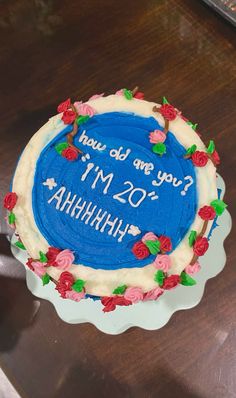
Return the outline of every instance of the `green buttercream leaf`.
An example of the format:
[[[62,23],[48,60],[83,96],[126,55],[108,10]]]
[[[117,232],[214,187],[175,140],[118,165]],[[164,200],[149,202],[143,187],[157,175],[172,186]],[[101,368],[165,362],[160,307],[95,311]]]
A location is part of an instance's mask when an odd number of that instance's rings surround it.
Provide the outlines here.
[[[213,201],[210,204],[214,209],[216,213],[217,216],[223,215],[222,214],[227,206],[227,204],[222,200],[217,199]]]
[[[164,143],[160,142],[158,143],[154,145],[153,144],[152,151],[155,153],[161,156],[165,153],[166,153],[166,145]]]
[[[42,280],[43,286],[49,283],[50,281],[50,277],[47,273],[42,276]]]
[[[81,279],[77,279],[73,285],[72,284],[72,289],[77,292],[82,292],[83,290],[84,284],[85,286],[85,281]]]
[[[133,97],[132,91],[128,90],[129,89],[124,89],[123,92],[124,95],[127,100],[131,100]]]
[[[163,96],[162,101],[163,106],[165,104],[169,104],[168,100],[167,100],[165,96],[164,98]]]
[[[8,223],[10,224],[14,224],[16,219],[15,214],[12,212],[10,212],[8,216]]]
[[[150,240],[148,240],[144,242],[145,244],[148,248],[151,254],[155,255],[156,254],[160,251],[160,242],[158,240],[154,241]]]
[[[47,263],[48,260],[46,254],[44,254],[41,250],[39,253],[40,258],[39,256],[39,261],[43,263]]]
[[[191,247],[192,247],[196,239],[197,235],[196,231],[195,230],[191,230],[190,234],[188,238],[190,248]]]
[[[180,283],[185,286],[192,286],[196,284],[196,281],[186,273],[184,272],[182,272],[180,276],[181,280],[181,282]]]
[[[18,241],[15,243],[15,246],[23,250],[27,250],[26,249],[22,242]]]
[[[198,124],[197,123],[193,124],[191,121],[187,121],[187,124],[195,131],[196,131]]]
[[[215,149],[215,145],[213,140],[210,140],[207,150],[207,153],[212,154],[213,153]]]
[[[192,146],[188,148],[185,154],[185,157],[187,155],[191,155],[196,151],[197,147],[194,143]]]
[[[69,147],[67,146],[69,146],[67,142],[63,142],[58,144],[55,146],[55,148],[59,155],[60,154],[61,156],[62,151],[67,148]]]
[[[162,286],[164,282],[165,276],[163,271],[162,270],[158,270],[155,274],[154,279],[159,285],[160,286]]]
[[[76,122],[79,126],[80,125],[88,121],[90,117],[89,115],[81,115],[76,118]]]
[[[113,290],[113,294],[123,294],[127,288],[127,285],[121,285],[123,286],[119,286]]]

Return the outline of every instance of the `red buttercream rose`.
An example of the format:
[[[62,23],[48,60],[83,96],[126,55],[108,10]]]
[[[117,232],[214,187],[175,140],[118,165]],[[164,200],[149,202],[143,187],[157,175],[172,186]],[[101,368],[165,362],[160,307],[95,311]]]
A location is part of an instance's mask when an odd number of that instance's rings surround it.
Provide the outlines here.
[[[198,215],[204,220],[213,220],[215,218],[216,214],[216,213],[213,207],[211,206],[204,206],[198,211]]]
[[[65,124],[70,124],[74,122],[76,117],[76,113],[72,110],[65,110],[63,114],[62,119]]]
[[[214,151],[211,155],[213,160],[215,164],[215,165],[219,165],[220,163],[220,157],[217,151],[215,149]]]
[[[114,303],[117,305],[123,306],[127,306],[132,305],[132,302],[124,297],[125,296],[115,296],[114,299]]]
[[[204,167],[206,165],[208,161],[208,157],[206,153],[202,151],[197,151],[193,153],[191,157],[194,165],[200,167]]]
[[[71,105],[71,101],[69,97],[67,100],[59,104],[57,108],[58,113],[64,112],[69,109]]]
[[[104,297],[101,299],[101,303],[104,305],[103,312],[110,312],[114,310],[115,310],[116,306],[113,300],[113,297]]]
[[[17,194],[13,192],[10,192],[6,194],[4,198],[4,205],[3,203],[4,208],[5,208],[11,211],[14,207],[16,204],[18,198]]]
[[[163,235],[161,235],[158,239],[160,242],[160,249],[162,253],[169,252],[172,250],[172,244],[170,238],[167,237]]]
[[[134,254],[137,259],[143,259],[149,256],[150,254],[149,250],[145,244],[141,241],[139,241],[135,243],[132,249],[133,254]]]
[[[32,258],[28,258],[27,262],[26,263],[26,264],[29,268],[30,270],[34,271],[34,266],[33,268],[32,262],[36,261]]]
[[[198,256],[200,256],[204,255],[207,250],[209,246],[209,245],[208,241],[206,237],[198,237],[195,242],[193,248],[194,253]]]
[[[109,303],[113,301],[113,296],[105,296],[101,298],[101,303],[105,306],[109,304]]]
[[[76,160],[78,157],[78,153],[75,149],[71,147],[68,147],[62,151],[61,155],[67,159],[67,160],[72,161]]]
[[[70,272],[66,271],[61,273],[59,280],[56,286],[56,291],[57,289],[61,296],[61,297],[66,298],[66,291],[71,290],[72,290],[72,286],[74,282],[74,278],[72,274]]]
[[[131,305],[132,304],[131,301],[130,301],[126,299],[122,296],[113,296],[109,297],[105,296],[107,297],[102,297],[101,302],[104,305],[103,312],[110,312],[116,309],[116,305],[125,306]]]
[[[161,287],[164,289],[169,290],[177,286],[180,282],[180,276],[178,275],[171,275],[165,279],[163,285]]]
[[[134,98],[142,100],[144,99],[144,94],[145,93],[141,92],[138,91],[134,96]]]
[[[177,112],[175,108],[172,105],[168,104],[163,104],[160,108],[160,112],[164,118],[170,121],[172,121],[176,118],[177,114]]]
[[[61,250],[57,248],[53,247],[49,247],[48,252],[47,250],[46,256],[48,260],[47,264],[51,266],[55,266],[57,265],[55,261],[57,256],[60,252]]]

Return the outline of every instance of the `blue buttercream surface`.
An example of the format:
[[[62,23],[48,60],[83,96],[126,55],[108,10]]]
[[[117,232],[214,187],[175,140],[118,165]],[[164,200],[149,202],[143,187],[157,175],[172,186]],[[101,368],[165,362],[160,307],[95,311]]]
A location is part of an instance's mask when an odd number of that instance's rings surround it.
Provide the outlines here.
[[[59,135],[46,146],[38,160],[36,168],[32,197],[33,212],[37,226],[50,245],[63,249],[67,248],[75,252],[76,262],[98,269],[113,269],[137,267],[141,267],[151,262],[154,256],[150,256],[143,260],[137,260],[131,250],[134,243],[140,239],[147,232],[151,231],[158,235],[165,235],[171,238],[174,250],[185,235],[194,219],[197,206],[196,179],[194,168],[191,161],[183,158],[185,150],[170,131],[167,135],[166,143],[166,153],[162,157],[152,153],[152,144],[148,141],[150,132],[161,127],[153,117],[146,118],[128,113],[117,113],[113,112],[93,116],[89,121],[80,126],[74,141],[75,145],[82,149],[90,158],[71,162],[59,155],[55,149],[55,145],[66,140],[66,135],[71,130],[71,126],[66,127]],[[152,164],[154,169],[147,174],[142,170],[136,168],[137,159]],[[92,139],[100,143],[100,147],[107,146],[100,151],[84,144],[86,140],[79,142],[86,135],[88,144],[88,139]],[[121,147],[120,154],[129,153],[125,160],[118,160],[110,155],[110,150],[117,150]],[[169,182],[164,182],[158,186],[152,185],[153,181],[161,182],[157,177],[158,172],[167,173]],[[185,176],[190,176],[193,182],[183,197],[181,193],[189,180],[184,180]],[[48,186],[42,183],[51,178],[58,184],[50,190]],[[135,236],[128,233],[132,225],[138,228],[142,232]],[[117,220],[113,226],[107,224],[101,233],[106,217],[110,214],[109,222]],[[79,200],[81,206],[86,202],[78,217],[79,208],[75,209],[73,216],[73,208]],[[183,182],[178,186],[174,187],[170,181],[174,177]],[[98,211],[105,216],[100,224],[95,220]],[[95,181],[100,169],[103,177],[110,176],[104,181],[100,178]],[[84,180],[82,178],[89,164],[93,165]],[[85,212],[94,208],[94,212],[89,219]],[[120,231],[124,231],[126,227],[128,228],[121,241],[117,241],[121,235]],[[68,194],[70,200],[74,200],[69,209],[69,203],[65,203]],[[53,196],[61,187],[65,187],[63,192]],[[119,232],[114,237],[117,227]]]

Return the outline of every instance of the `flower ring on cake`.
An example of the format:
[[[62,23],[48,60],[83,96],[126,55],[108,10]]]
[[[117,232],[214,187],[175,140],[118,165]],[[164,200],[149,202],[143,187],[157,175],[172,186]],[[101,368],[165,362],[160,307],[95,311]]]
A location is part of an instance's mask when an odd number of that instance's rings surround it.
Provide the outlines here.
[[[15,246],[24,251],[28,259],[25,265],[41,279],[43,285],[52,284],[62,298],[78,302],[92,297],[101,301],[107,314],[120,306],[127,307],[143,301],[156,300],[169,290],[182,286],[193,286],[197,283],[193,277],[200,269],[198,258],[207,252],[209,245],[209,235],[216,222],[216,218],[222,214],[227,205],[217,195],[215,176],[215,166],[221,162],[212,139],[206,147],[196,132],[197,124],[191,122],[164,97],[161,105],[146,101],[142,92],[136,87],[132,90],[125,88],[110,96],[95,94],[88,102],[66,100],[57,106],[58,114],[45,125],[37,136],[37,148],[33,140],[26,147],[19,161],[12,185],[12,191],[5,196],[4,204],[9,222],[20,234]],[[26,177],[25,172],[29,159],[32,166]],[[210,181],[209,190],[205,190],[205,181]],[[83,149],[86,145],[86,153],[82,157]],[[153,181],[153,172],[157,177]]]

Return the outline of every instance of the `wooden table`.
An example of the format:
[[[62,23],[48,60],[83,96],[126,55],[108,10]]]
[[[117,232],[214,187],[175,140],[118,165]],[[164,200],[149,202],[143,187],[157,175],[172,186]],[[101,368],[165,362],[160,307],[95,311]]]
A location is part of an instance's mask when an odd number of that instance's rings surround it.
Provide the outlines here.
[[[194,121],[199,123],[199,129],[206,141],[213,137],[222,157],[222,165],[219,170],[227,184],[226,198],[231,214],[235,217],[235,172],[236,134],[235,130],[236,72],[235,30],[200,1],[178,0],[119,0],[41,1],[9,0],[0,3],[1,108],[1,191],[6,193],[19,154],[31,136],[56,110],[57,104],[67,97],[85,99],[97,92],[111,93],[122,87],[133,88],[137,83],[149,100],[159,101],[164,95]],[[0,365],[21,395],[28,398],[54,398],[132,397],[136,398],[161,397],[227,398],[236,397],[236,337],[235,333],[236,309],[235,234],[231,233],[225,244],[228,261],[223,273],[208,282],[200,305],[193,309],[176,313],[165,328],[151,332],[133,328],[121,335],[111,336],[103,334],[90,325],[67,325],[59,319],[50,303],[33,297],[26,287],[24,269],[12,256],[5,236],[6,230],[4,221],[0,238]]]

